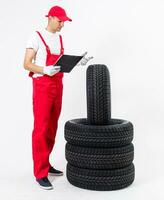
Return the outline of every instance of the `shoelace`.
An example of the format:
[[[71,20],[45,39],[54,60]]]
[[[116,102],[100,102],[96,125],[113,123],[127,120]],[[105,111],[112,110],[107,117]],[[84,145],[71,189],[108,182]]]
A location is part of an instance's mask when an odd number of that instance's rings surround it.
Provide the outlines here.
[[[45,182],[49,182],[46,176],[45,178],[44,176],[43,181]]]

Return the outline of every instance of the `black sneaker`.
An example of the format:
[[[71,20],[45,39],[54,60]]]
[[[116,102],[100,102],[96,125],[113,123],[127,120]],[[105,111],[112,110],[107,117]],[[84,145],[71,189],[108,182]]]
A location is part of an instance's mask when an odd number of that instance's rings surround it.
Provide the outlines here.
[[[37,179],[36,180],[41,188],[44,189],[49,190],[53,189],[53,187],[51,183],[50,182],[47,177],[43,177],[45,178]]]
[[[49,170],[49,173],[47,173],[51,176],[62,176],[63,174],[63,172],[58,170],[57,170],[51,166]]]

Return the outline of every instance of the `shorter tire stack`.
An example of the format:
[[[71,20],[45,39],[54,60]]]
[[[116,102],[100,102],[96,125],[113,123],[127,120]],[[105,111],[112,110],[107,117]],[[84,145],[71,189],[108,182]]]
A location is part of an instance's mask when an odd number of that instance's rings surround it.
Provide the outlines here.
[[[134,180],[134,173],[135,171],[133,163],[134,155],[134,148],[132,143],[133,137],[133,126],[131,122],[120,119],[111,119],[111,106],[110,85],[110,81],[108,69],[105,65],[90,65],[87,70],[87,118],[75,119],[67,121],[64,128],[66,141],[67,141],[65,150],[66,160],[68,161],[66,171],[68,181],[75,186],[86,189],[97,190],[114,190],[124,188],[130,185]]]

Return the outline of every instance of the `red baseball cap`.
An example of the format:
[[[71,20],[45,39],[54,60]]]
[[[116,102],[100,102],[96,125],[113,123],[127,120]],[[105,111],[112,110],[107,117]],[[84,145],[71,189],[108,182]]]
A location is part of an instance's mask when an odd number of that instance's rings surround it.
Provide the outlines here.
[[[62,21],[71,21],[73,20],[69,18],[66,14],[65,10],[62,8],[58,6],[56,6],[52,7],[49,11],[47,16],[46,14],[46,17],[53,16],[51,17],[55,16],[61,20]]]

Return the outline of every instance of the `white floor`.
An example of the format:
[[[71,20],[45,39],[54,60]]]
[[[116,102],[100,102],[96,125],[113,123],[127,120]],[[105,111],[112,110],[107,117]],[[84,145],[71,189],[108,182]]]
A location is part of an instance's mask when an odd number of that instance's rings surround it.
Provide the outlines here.
[[[0,199],[3,200],[72,200],[89,200],[87,199],[96,200],[137,200],[141,199],[145,200],[164,200],[164,155],[163,157],[164,147],[163,143],[164,139],[162,129],[157,130],[155,126],[151,128],[147,128],[143,129],[143,127],[135,126],[134,138],[133,142],[134,146],[135,154],[134,162],[135,166],[135,180],[132,185],[122,190],[110,191],[92,191],[79,188],[72,185],[67,181],[66,174],[65,146],[66,140],[65,142],[63,131],[63,125],[61,125],[57,135],[55,147],[51,155],[50,160],[52,165],[55,165],[56,168],[64,171],[64,176],[51,179],[54,189],[50,191],[46,191],[40,188],[33,177],[32,167],[31,138],[30,128],[24,131],[24,127],[7,127],[9,130],[6,131],[7,134],[0,141]],[[19,132],[13,131],[10,129],[16,130],[19,128]],[[162,127],[162,120],[158,126]]]
[[[50,177],[50,181],[53,183],[54,189],[50,191],[46,191],[40,188],[36,182],[31,172],[30,166],[31,168],[32,163],[27,164],[24,168],[18,171],[18,167],[17,170],[14,163],[13,166],[16,170],[10,171],[7,169],[2,170],[6,173],[1,172],[0,185],[0,193],[1,199],[6,200],[67,200],[65,199],[76,200],[100,199],[107,200],[109,199],[114,200],[134,200],[143,199],[156,200],[154,199],[163,200],[164,198],[164,183],[163,162],[161,162],[162,155],[162,151],[157,154],[157,151],[151,151],[151,153],[148,153],[150,149],[145,148],[142,155],[138,150],[138,146],[136,145],[135,155],[135,159],[134,161],[136,169],[136,175],[134,183],[130,186],[124,189],[115,191],[95,191],[87,190],[76,187],[72,185],[68,182],[65,174],[66,166],[66,162],[64,158],[64,151],[61,152],[62,157],[60,159],[56,159],[56,161],[58,168],[64,171],[64,176],[54,178]]]
[[[104,199],[102,200],[113,199],[132,200],[142,198],[152,200],[156,199],[161,200],[164,198],[163,186],[164,186],[163,180],[159,178],[159,179],[152,181],[145,182],[141,182],[137,177],[135,181],[129,188],[116,191],[93,191],[81,189],[73,186],[68,182],[65,176],[61,177],[56,177],[54,180],[50,179],[52,181],[54,188],[53,190],[46,191],[39,188],[39,187],[32,178],[29,174],[16,174],[6,179],[5,177],[1,178],[0,183],[1,187],[0,190],[0,194],[3,198],[3,200],[45,200],[55,200],[53,199],[62,200],[69,199],[73,200],[96,199]]]

